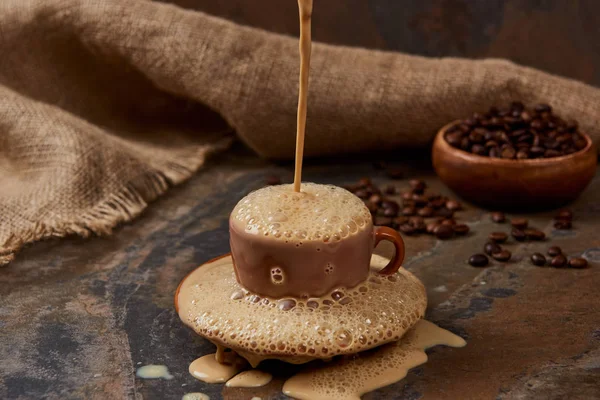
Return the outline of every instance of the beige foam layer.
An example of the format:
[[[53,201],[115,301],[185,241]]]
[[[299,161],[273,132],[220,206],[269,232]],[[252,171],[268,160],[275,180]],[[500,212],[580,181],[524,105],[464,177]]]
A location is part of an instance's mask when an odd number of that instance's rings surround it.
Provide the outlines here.
[[[288,299],[274,300],[257,296],[243,290],[235,279],[231,257],[227,256],[204,265],[192,272],[183,282],[178,296],[179,314],[182,321],[201,335],[216,343],[233,349],[255,365],[262,359],[274,358],[301,364],[316,358],[329,358],[336,355],[356,353],[398,339],[424,315],[427,301],[424,287],[416,277],[404,269],[388,277],[381,277],[373,270],[368,281],[350,290],[339,290],[322,297],[313,299]],[[375,269],[381,269],[389,260],[379,256],[373,256],[371,266]]]
[[[231,221],[240,232],[246,232],[284,240],[333,242],[338,241],[361,230],[370,228],[371,215],[362,200],[343,188],[331,185],[323,185],[312,183],[302,183],[302,192],[293,192],[293,185],[287,185],[269,186],[255,191],[240,200],[232,212]]]

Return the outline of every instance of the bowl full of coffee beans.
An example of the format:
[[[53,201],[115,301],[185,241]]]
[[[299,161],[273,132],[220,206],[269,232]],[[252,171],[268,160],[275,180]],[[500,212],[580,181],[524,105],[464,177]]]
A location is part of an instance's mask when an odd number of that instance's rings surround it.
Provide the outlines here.
[[[516,101],[505,107],[492,107],[485,113],[474,112],[470,117],[452,122],[441,129],[435,139],[432,151],[433,166],[441,180],[463,198],[475,203],[500,209],[508,209],[518,207],[551,208],[567,203],[578,197],[591,181],[596,171],[597,154],[596,149],[589,136],[581,132],[576,121],[567,121],[556,115],[550,105],[541,103],[528,108],[521,102]]]

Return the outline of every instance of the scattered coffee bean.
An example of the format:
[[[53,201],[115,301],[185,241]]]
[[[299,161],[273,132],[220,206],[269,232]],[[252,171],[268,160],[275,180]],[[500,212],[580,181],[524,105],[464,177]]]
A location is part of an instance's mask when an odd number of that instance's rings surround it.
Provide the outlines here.
[[[559,211],[555,217],[555,219],[566,220],[572,220],[573,218],[573,214],[571,210],[567,209],[563,209]]]
[[[462,207],[462,205],[458,202],[454,200],[448,200],[445,205],[448,210],[453,211],[457,211],[461,209]]]
[[[484,247],[484,249],[485,253],[491,256],[491,255],[495,253],[498,253],[503,250],[502,249],[497,243],[493,242],[487,242]]]
[[[441,221],[442,226],[443,225],[452,226],[456,225],[456,221],[454,219],[450,218],[449,219],[445,219]]]
[[[556,246],[552,246],[548,248],[547,253],[548,255],[552,257],[562,254],[562,251],[560,247]]]
[[[438,216],[446,218],[452,218],[454,214],[454,212],[444,207],[435,211],[435,215]]]
[[[531,228],[529,228],[524,230],[524,232],[527,238],[531,240],[544,240],[546,236],[544,232],[537,229]]]
[[[474,254],[469,258],[468,262],[471,266],[478,267],[483,267],[487,265],[488,265],[489,261],[488,257],[486,255],[482,254]]]
[[[384,216],[387,217],[395,217],[397,216],[399,211],[398,208],[395,208],[392,207],[388,208],[384,208],[383,213]]]
[[[369,201],[377,205],[379,205],[382,201],[382,196],[378,194],[374,194],[370,196]]]
[[[379,217],[379,216],[375,218],[374,224],[377,226],[382,226],[391,227],[393,224],[393,218],[385,216]]]
[[[535,253],[533,254],[532,254],[530,259],[531,259],[532,264],[536,265],[537,266],[544,266],[546,263],[546,258],[540,253]]]
[[[385,187],[384,192],[385,194],[389,195],[393,195],[397,193],[397,191],[396,187],[392,186],[393,185],[389,185]]]
[[[577,258],[572,258],[568,263],[571,268],[575,268],[579,269],[582,268],[586,268],[588,265],[588,263],[586,259],[585,258],[575,257]]]
[[[506,159],[523,159],[543,157],[558,157],[576,152],[584,148],[587,144],[585,137],[579,132],[577,123],[568,122],[553,113],[551,107],[545,104],[535,106],[528,110],[519,102],[512,102],[509,108],[503,108],[491,107],[486,114],[475,113],[469,118],[458,122],[448,128],[445,134],[446,141],[452,146],[480,156],[499,157]]]
[[[365,189],[360,189],[354,192],[354,194],[358,197],[364,200],[369,198],[370,197],[372,193]]]
[[[501,250],[500,252],[494,253],[492,255],[493,258],[498,261],[504,262],[509,261],[512,255],[510,251],[506,250]]]
[[[404,216],[398,216],[393,219],[393,223],[398,226],[399,226],[408,222],[408,218]]]
[[[508,239],[508,235],[506,233],[502,232],[493,232],[489,234],[488,239],[494,242],[499,243],[503,243]]]
[[[465,235],[469,232],[470,228],[465,224],[457,224],[451,227],[453,229],[455,234],[460,235]]]
[[[359,179],[359,185],[361,185],[361,187],[371,186],[372,184],[372,182],[370,178],[366,177],[363,177]]]
[[[561,254],[552,258],[551,262],[551,266],[557,268],[561,268],[566,266],[567,264],[567,260],[565,256]]]
[[[434,222],[427,224],[426,228],[426,232],[430,234],[434,234],[435,229],[439,226],[439,224],[435,222]]]
[[[418,212],[418,215],[426,218],[431,217],[434,213],[434,209],[430,207],[423,207],[425,208],[421,208]]]
[[[425,181],[414,179],[409,181],[409,185],[411,186],[412,190],[413,193],[417,194],[421,194],[425,191],[426,187]]]
[[[416,209],[413,207],[406,207],[402,209],[402,214],[405,216],[411,216],[416,214]]]
[[[505,222],[506,218],[504,213],[500,212],[494,212],[491,214],[491,218],[493,222],[497,223],[501,223]]]
[[[516,240],[522,242],[520,241],[525,241],[527,237],[526,236],[525,232],[523,230],[515,228],[513,228],[511,232],[511,236]]]
[[[568,230],[572,228],[572,224],[570,220],[556,220],[554,224],[554,228],[558,230]]]
[[[417,233],[417,230],[410,224],[406,223],[399,226],[399,231],[407,235],[411,235]]]
[[[434,230],[433,232],[435,236],[439,239],[443,239],[442,240],[451,238],[453,236],[454,232],[452,227],[447,225],[438,225]]]
[[[368,208],[371,214],[373,214],[377,212],[379,208],[376,204],[369,201],[365,202],[366,207]]]
[[[265,180],[265,183],[270,186],[275,185],[279,185],[282,183],[280,177],[273,175],[269,175],[271,176],[267,176]]]
[[[528,220],[524,218],[515,218],[511,219],[511,225],[516,228],[523,230],[523,229],[527,228],[528,224]]]

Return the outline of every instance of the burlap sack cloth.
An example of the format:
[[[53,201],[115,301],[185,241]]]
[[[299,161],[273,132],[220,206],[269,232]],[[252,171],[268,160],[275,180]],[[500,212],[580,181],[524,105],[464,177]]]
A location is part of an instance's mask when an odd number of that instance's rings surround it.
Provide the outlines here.
[[[8,263],[23,244],[54,236],[107,234],[118,224],[136,217],[152,200],[199,169],[210,152],[227,148],[234,132],[262,157],[285,158],[293,157],[299,61],[297,39],[240,26],[224,20],[171,6],[147,1],[97,0],[0,0],[0,262]],[[549,101],[564,118],[577,117],[581,126],[597,140],[600,136],[600,91],[590,86],[498,60],[433,59],[379,51],[314,44],[305,155],[309,156],[429,145],[436,130],[445,122],[514,98],[528,102]],[[233,129],[223,126],[209,109],[221,115]]]

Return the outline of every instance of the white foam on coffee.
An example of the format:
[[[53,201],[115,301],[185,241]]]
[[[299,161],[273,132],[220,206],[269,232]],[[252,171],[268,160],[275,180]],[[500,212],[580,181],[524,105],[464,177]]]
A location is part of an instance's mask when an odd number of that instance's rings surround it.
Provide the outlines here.
[[[236,282],[231,257],[227,256],[202,266],[190,274],[183,282],[178,296],[179,314],[181,319],[199,334],[218,344],[231,348],[255,365],[262,359],[275,358],[295,363],[305,362],[318,358],[327,358],[340,354],[355,353],[397,340],[424,315],[427,302],[425,290],[421,282],[407,270],[401,268],[398,273],[385,277],[372,270],[368,280],[352,289],[340,289],[319,298],[297,299],[272,299],[248,293]],[[385,258],[373,255],[372,268],[380,269],[390,261]]]
[[[232,221],[239,230],[287,241],[321,241],[326,242],[337,241],[368,228],[371,224],[371,216],[363,201],[345,189],[336,186],[311,183],[302,183],[302,192],[293,192],[293,185],[280,185],[267,187],[254,191],[239,201],[232,213]]]

